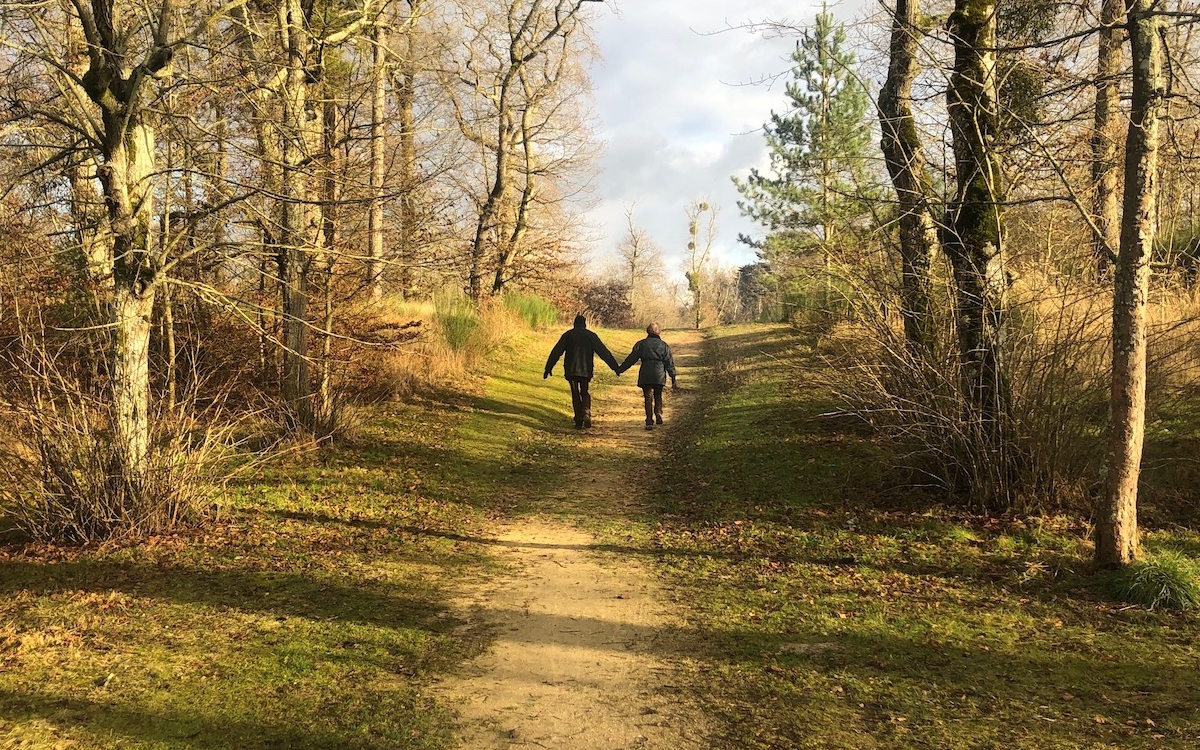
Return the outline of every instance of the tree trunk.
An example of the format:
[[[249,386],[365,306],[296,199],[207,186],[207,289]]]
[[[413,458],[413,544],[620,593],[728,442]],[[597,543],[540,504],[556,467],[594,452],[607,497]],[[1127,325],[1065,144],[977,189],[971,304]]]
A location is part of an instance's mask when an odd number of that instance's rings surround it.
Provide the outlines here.
[[[178,402],[177,343],[174,316],[174,301],[170,282],[161,285],[163,296],[163,309],[162,332],[164,338],[166,354],[165,361],[167,383],[166,394],[168,411],[174,413],[177,407]]]
[[[372,100],[370,134],[370,202],[368,212],[368,224],[369,246],[367,268],[367,282],[372,299],[380,300],[384,293],[383,266],[384,251],[383,204],[383,189],[385,174],[385,162],[386,142],[384,136],[384,124],[386,116],[386,40],[381,17],[372,28]]]
[[[154,132],[150,126],[135,121],[122,125],[113,124],[113,130],[124,131],[119,141],[110,144],[105,161],[98,171],[109,213],[109,223],[113,231],[112,366],[112,409],[114,446],[122,480],[129,486],[140,487],[146,479],[150,439],[149,402],[149,351],[157,272],[151,250],[153,196],[149,183],[154,167]]]
[[[283,0],[280,15],[280,32],[287,58],[287,67],[282,85],[283,114],[282,121],[283,137],[282,182],[279,236],[283,301],[283,372],[282,397],[299,426],[312,428],[313,418],[309,374],[307,309],[308,303],[309,245],[308,236],[310,216],[306,163],[308,155],[312,153],[307,99],[308,55],[307,23],[300,0]]]
[[[929,202],[931,188],[922,147],[912,112],[912,85],[919,72],[917,56],[920,39],[916,29],[919,16],[919,0],[897,0],[892,26],[888,75],[878,97],[878,106],[882,135],[881,148],[897,197],[899,213],[898,228],[901,262],[901,310],[906,340],[914,349],[928,349],[932,340],[931,297],[931,267],[937,244],[936,230]]]
[[[113,429],[116,454],[123,480],[129,485],[138,486],[144,482],[147,473],[150,437],[149,408],[149,351],[154,300],[153,288],[140,290],[136,285],[120,284],[115,292],[112,305],[114,322],[112,387],[113,393]]]
[[[333,384],[332,330],[334,323],[334,308],[332,284],[336,256],[341,190],[338,178],[339,160],[336,155],[337,141],[337,110],[332,93],[327,86],[323,104],[323,158],[325,165],[321,205],[322,237],[319,272],[320,291],[323,309],[322,323],[318,331],[320,342],[320,357],[318,361],[318,382],[316,396],[317,404],[314,425],[317,437],[322,439],[329,438],[334,432],[337,409]]]
[[[498,254],[496,270],[491,291],[492,295],[500,294],[509,280],[508,273],[524,239],[528,224],[528,216],[535,193],[535,180],[533,160],[533,144],[531,130],[531,121],[534,115],[533,105],[529,104],[522,110],[520,131],[525,183],[522,193],[515,208],[512,228],[505,239],[504,246]]]
[[[1123,37],[1126,31],[1120,26],[1126,11],[1126,0],[1101,0],[1101,28],[1099,32],[1097,52],[1096,91],[1093,132],[1091,137],[1093,192],[1093,210],[1095,225],[1093,241],[1097,274],[1104,277],[1117,252],[1121,233],[1119,204],[1120,166],[1117,156],[1122,120],[1120,108],[1120,78],[1123,62]]]
[[[406,61],[406,68],[401,78],[402,84],[398,97],[398,117],[400,128],[399,138],[400,144],[399,152],[401,176],[399,259],[399,287],[405,299],[412,299],[415,294],[415,271],[417,247],[417,225],[416,204],[417,168],[414,110],[415,100],[415,76],[411,68],[411,61]],[[411,55],[413,46],[410,42],[408,48]]]
[[[417,241],[418,224],[416,191],[418,180],[417,172],[415,108],[416,95],[415,88],[416,79],[415,70],[418,52],[416,40],[416,24],[423,11],[424,0],[409,0],[409,15],[404,41],[403,60],[398,78],[399,86],[397,92],[397,118],[399,127],[400,213],[398,248],[399,252],[398,287],[405,300],[415,297]]]
[[[998,110],[996,92],[996,8],[994,0],[956,0],[956,8],[949,21],[955,45],[955,62],[948,92],[948,106],[956,168],[956,195],[945,220],[942,245],[953,267],[956,290],[956,312],[964,394],[968,407],[994,445],[998,445],[1009,400],[1004,357],[1006,324],[1005,309],[1008,280],[1002,253],[1002,229],[999,208],[1002,192],[1001,176],[994,145]]]
[[[1127,565],[1136,559],[1139,547],[1136,505],[1145,426],[1147,338],[1146,308],[1150,273],[1150,259],[1156,232],[1156,197],[1158,174],[1159,112],[1165,97],[1162,64],[1161,21],[1153,16],[1153,0],[1136,0],[1129,9],[1128,26],[1133,67],[1133,87],[1130,120],[1126,141],[1124,202],[1120,246],[1114,280],[1113,335],[1113,364],[1108,472],[1105,496],[1099,510],[1096,528],[1096,562],[1106,566]]]
[[[502,83],[498,100],[497,137],[491,187],[479,213],[475,235],[472,246],[468,284],[468,292],[472,300],[479,302],[483,294],[483,276],[486,272],[484,265],[486,239],[490,233],[494,238],[497,233],[497,218],[501,204],[508,191],[510,133],[512,129],[510,122],[511,115],[508,106],[510,79],[506,78]]]

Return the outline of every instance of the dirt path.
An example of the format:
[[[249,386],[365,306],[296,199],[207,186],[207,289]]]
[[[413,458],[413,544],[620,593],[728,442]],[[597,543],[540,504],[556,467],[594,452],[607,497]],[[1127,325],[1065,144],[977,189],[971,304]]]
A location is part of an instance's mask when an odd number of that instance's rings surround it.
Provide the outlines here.
[[[459,616],[495,628],[497,639],[492,650],[437,687],[441,698],[458,709],[463,748],[476,749],[539,747],[552,749],[705,748],[705,728],[698,714],[686,705],[670,655],[672,635],[681,623],[668,594],[632,554],[598,548],[592,535],[562,520],[524,519],[497,529],[490,544],[504,566],[513,573],[465,586],[456,604]],[[629,495],[624,469],[630,457],[654,457],[663,429],[669,429],[673,411],[685,400],[667,395],[667,427],[648,432],[642,428],[641,396],[629,376],[597,396],[594,426],[578,448],[590,460],[563,484],[578,496],[551,501],[557,508],[571,507],[592,517],[618,515],[640,500]],[[684,382],[700,338],[695,334],[669,336]]]

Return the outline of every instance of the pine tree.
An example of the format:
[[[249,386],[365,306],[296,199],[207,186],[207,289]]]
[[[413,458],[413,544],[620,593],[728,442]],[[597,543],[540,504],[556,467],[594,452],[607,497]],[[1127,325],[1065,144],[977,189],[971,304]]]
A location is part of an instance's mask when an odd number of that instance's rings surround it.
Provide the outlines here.
[[[737,204],[742,213],[762,224],[768,233],[764,239],[741,237],[778,270],[803,254],[819,254],[826,261],[842,253],[870,218],[869,201],[874,195],[868,168],[872,146],[871,102],[866,90],[854,75],[856,56],[847,48],[846,29],[824,7],[794,49],[792,76],[785,89],[789,107],[785,113],[773,112],[764,127],[771,162],[768,175],[753,168],[746,179],[733,178],[744,199]]]

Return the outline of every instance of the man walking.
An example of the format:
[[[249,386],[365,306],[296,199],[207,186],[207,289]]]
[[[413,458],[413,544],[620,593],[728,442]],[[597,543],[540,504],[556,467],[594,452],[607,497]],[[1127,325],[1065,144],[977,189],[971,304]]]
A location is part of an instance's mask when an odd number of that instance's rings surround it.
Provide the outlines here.
[[[657,422],[660,426],[663,422],[663,391],[668,374],[673,388],[676,386],[676,370],[670,348],[660,337],[661,330],[658,323],[651,323],[646,329],[647,337],[637,342],[628,356],[617,370],[618,376],[640,360],[638,386],[643,389],[646,422],[646,430],[652,430]]]
[[[550,353],[545,367],[544,378],[548,378],[559,359],[565,354],[564,365],[564,375],[570,384],[575,428],[588,428],[592,427],[591,402],[589,387],[594,368],[594,355],[598,355],[619,375],[617,361],[597,335],[586,328],[586,318],[579,314],[574,320],[573,328],[564,332]]]

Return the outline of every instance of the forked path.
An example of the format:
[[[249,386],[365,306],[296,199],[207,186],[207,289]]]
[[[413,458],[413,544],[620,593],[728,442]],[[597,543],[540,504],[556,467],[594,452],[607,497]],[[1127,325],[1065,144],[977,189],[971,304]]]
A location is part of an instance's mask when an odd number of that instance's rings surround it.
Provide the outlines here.
[[[540,747],[555,750],[615,750],[627,748],[668,748],[678,750],[707,747],[704,723],[687,702],[674,661],[681,618],[662,587],[630,551],[601,547],[591,534],[566,522],[544,518],[513,521],[496,530],[490,544],[508,572],[465,586],[454,606],[460,617],[495,628],[497,638],[491,650],[465,667],[463,673],[438,685],[440,697],[459,712],[460,737],[467,749]],[[617,387],[606,390],[596,398],[596,425],[580,440],[578,468],[562,479],[560,495],[550,505],[592,518],[617,516],[640,503],[638,483],[629,484],[629,458],[655,458],[662,430],[644,431],[640,393],[626,375]],[[699,342],[696,333],[668,336],[684,379]],[[667,395],[666,425],[684,400]]]

